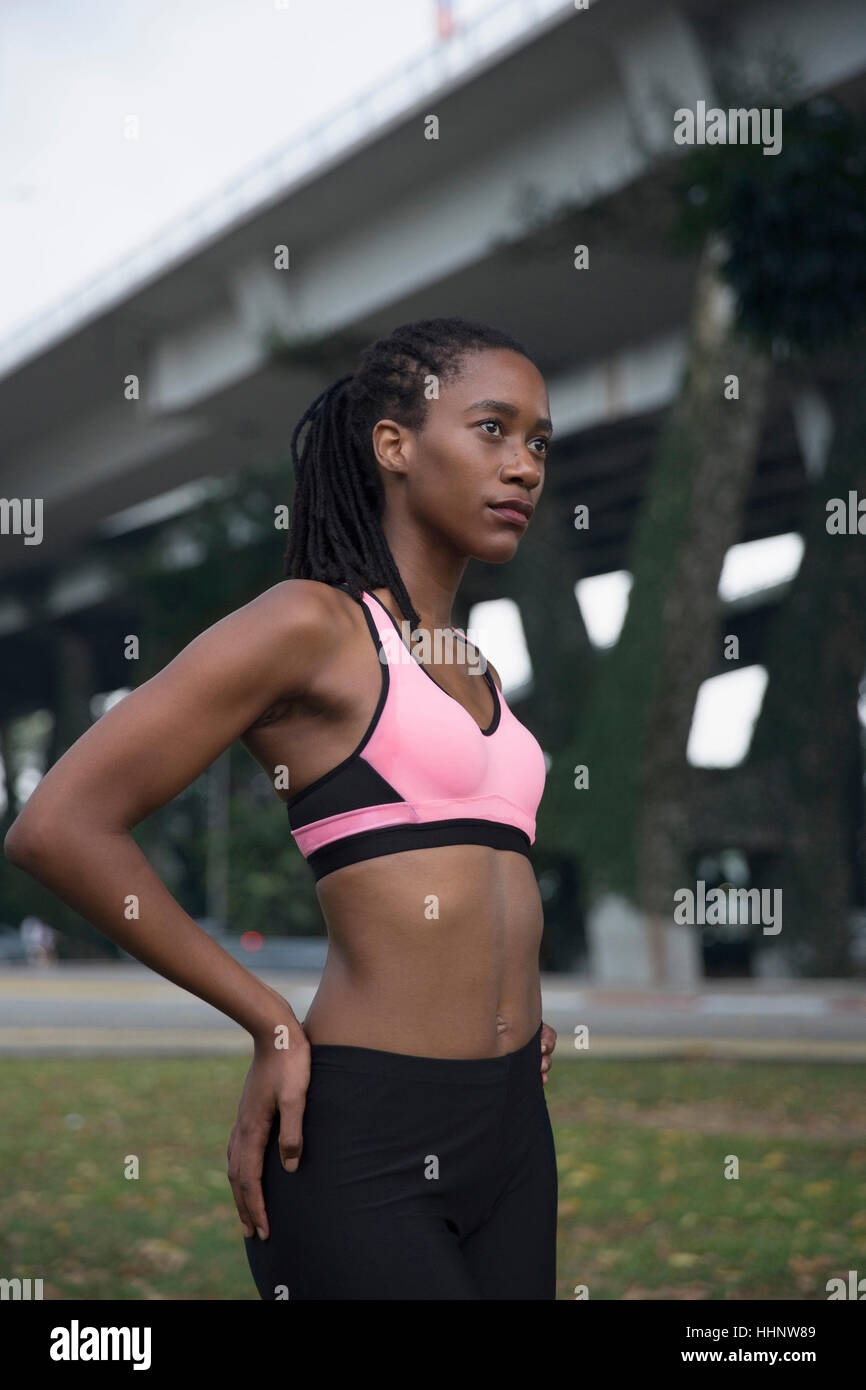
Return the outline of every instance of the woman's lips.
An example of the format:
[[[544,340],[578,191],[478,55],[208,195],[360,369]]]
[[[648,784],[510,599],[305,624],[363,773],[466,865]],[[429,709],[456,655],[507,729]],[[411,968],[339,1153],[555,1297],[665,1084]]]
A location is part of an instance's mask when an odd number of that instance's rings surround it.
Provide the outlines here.
[[[496,507],[488,504],[491,511],[511,523],[519,525],[524,528],[528,525],[528,517],[521,512],[502,506]]]

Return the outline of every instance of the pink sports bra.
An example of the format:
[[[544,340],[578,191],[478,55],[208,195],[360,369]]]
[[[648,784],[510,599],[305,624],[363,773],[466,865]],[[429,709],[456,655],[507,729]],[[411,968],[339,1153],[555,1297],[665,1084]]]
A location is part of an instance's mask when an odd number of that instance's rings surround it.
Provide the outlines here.
[[[535,817],[544,787],[547,766],[539,743],[509,708],[485,664],[484,675],[493,694],[494,716],[484,731],[471,714],[432,677],[403,641],[397,621],[377,596],[363,591],[363,611],[381,661],[381,692],[368,727],[356,748],[343,761],[286,802],[291,832],[316,881],[348,864],[405,850],[473,843],[527,854],[535,838]]]

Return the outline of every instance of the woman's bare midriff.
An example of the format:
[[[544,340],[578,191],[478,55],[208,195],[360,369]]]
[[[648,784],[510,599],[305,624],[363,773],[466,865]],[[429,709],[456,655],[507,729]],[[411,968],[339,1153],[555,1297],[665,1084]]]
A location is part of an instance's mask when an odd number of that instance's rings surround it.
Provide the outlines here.
[[[319,988],[302,1024],[310,1042],[348,1044],[432,1057],[489,1057],[517,1050],[533,1036],[542,1020],[538,956],[543,924],[542,904],[530,861],[521,854],[484,846],[462,845],[397,853],[347,866],[318,881],[318,895],[328,929],[328,955]]]
[[[351,1045],[429,1057],[482,1058],[514,1052],[531,1039],[541,1023],[539,956],[544,913],[531,862],[525,855],[482,845],[463,844],[393,853],[345,866],[318,880],[316,889],[328,932],[328,953],[319,988],[301,1024],[310,1043]],[[357,745],[369,723],[381,690],[382,670],[361,610],[348,596],[334,592],[335,620],[344,625],[338,655],[302,700],[289,701],[243,735],[244,744],[265,769],[288,765],[296,794],[343,760]],[[437,680],[472,711],[478,723],[489,722],[490,691],[486,683],[451,668],[429,665]]]

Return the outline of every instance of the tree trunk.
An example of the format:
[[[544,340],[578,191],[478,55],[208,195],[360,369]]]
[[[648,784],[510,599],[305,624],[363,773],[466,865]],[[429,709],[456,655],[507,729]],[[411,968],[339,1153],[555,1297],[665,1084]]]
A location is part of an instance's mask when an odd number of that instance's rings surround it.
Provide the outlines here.
[[[88,641],[71,629],[60,627],[53,650],[54,667],[53,710],[54,722],[46,755],[46,772],[91,725],[90,702],[93,691],[91,653]]]
[[[849,916],[862,859],[852,855],[852,806],[852,782],[856,779],[862,799],[862,751],[857,718],[859,684],[866,664],[866,535],[828,532],[827,502],[834,497],[843,501],[864,482],[863,443],[866,436],[866,365],[863,361],[836,395],[834,435],[824,476],[812,481],[804,538],[805,551],[790,594],[776,618],[765,661],[769,678],[748,761],[760,777],[771,771],[778,790],[767,806],[767,816],[787,819],[792,825],[774,886],[782,888],[783,926],[779,941],[787,944],[809,973],[827,976],[847,972]]]
[[[582,704],[594,668],[596,652],[589,639],[575,594],[575,586],[580,576],[578,548],[575,544],[570,500],[550,490],[533,517],[529,532],[503,574],[505,594],[519,606],[533,674],[531,708],[526,717],[541,745],[553,755],[574,739]],[[520,701],[514,705],[520,713]]]
[[[659,922],[672,916],[674,890],[685,883],[689,772],[685,751],[697,690],[713,666],[714,644],[719,641],[717,587],[725,551],[739,539],[743,508],[758,448],[770,363],[734,331],[732,297],[718,275],[721,242],[711,238],[704,250],[698,272],[685,379],[679,397],[662,426],[647,495],[632,543],[633,584],[627,617],[617,646],[602,656],[578,735],[563,755],[544,816],[554,839],[566,823],[594,901],[613,892],[658,921],[647,942],[656,980],[666,972]],[[574,768],[588,767],[589,790],[574,787]],[[738,377],[739,399],[725,399],[725,378]]]
[[[19,813],[16,785],[18,770],[13,750],[13,742],[11,734],[11,721],[0,721],[0,755],[3,765],[7,803],[0,822],[0,831],[4,836]]]
[[[720,640],[718,586],[725,554],[741,538],[743,514],[758,452],[770,371],[769,359],[733,334],[730,294],[717,277],[712,243],[703,261],[697,287],[688,384],[665,426],[656,478],[659,489],[665,488],[664,474],[682,470],[688,477],[688,497],[675,527],[654,536],[652,564],[667,564],[667,588],[661,613],[655,616],[657,651],[654,695],[647,719],[642,769],[642,792],[638,823],[637,904],[651,914],[670,920],[675,889],[686,883],[690,777],[686,748],[699,687],[716,665]],[[739,379],[739,400],[725,399],[723,383],[732,373]],[[663,537],[668,559],[657,548]]]

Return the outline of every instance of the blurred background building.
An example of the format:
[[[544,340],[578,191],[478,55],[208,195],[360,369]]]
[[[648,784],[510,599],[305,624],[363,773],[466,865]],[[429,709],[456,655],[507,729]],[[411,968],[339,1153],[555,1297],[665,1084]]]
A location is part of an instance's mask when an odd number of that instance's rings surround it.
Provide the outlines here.
[[[638,0],[504,0],[470,19],[441,4],[431,45],[85,285],[0,340],[0,750],[5,771],[4,831],[40,776],[112,701],[159,669],[194,634],[280,579],[284,540],[273,511],[292,499],[288,436],[311,399],[372,340],[408,320],[454,313],[499,325],[524,343],[548,381],[555,436],[544,503],[512,566],[469,565],[455,622],[469,627],[500,672],[508,700],[548,751],[549,778],[534,859],[546,905],[545,966],[586,971],[595,980],[686,984],[705,974],[849,975],[866,969],[861,682],[866,664],[862,432],[862,285],[850,248],[863,238],[863,173],[855,138],[866,98],[866,8],[852,0],[688,0],[650,6]],[[320,935],[314,892],[266,779],[237,746],[186,793],[135,831],[186,910],[239,934]],[[678,144],[675,112],[753,104],[786,117],[781,151]],[[94,954],[109,945],[4,860],[0,865],[0,919],[13,927],[30,911],[64,930],[61,954]],[[677,893],[725,892],[719,921],[676,921]],[[729,905],[736,889],[783,896],[782,926]],[[854,528],[830,534],[827,501],[843,498]],[[765,339],[746,339],[736,289]]]

